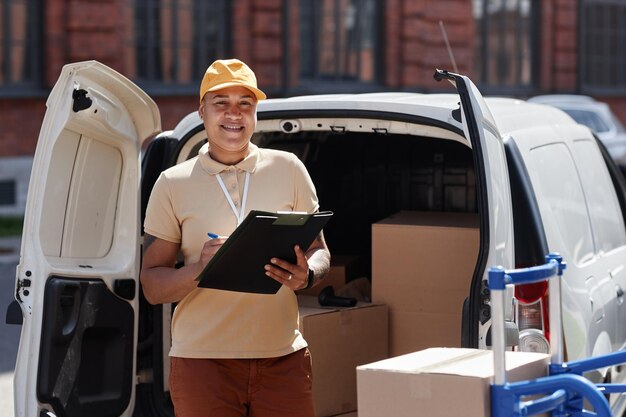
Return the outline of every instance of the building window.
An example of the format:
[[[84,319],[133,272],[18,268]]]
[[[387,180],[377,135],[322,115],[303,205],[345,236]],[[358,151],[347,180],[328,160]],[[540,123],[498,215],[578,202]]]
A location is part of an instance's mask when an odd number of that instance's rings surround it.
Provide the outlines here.
[[[0,180],[0,206],[13,206],[17,203],[16,194],[17,196],[16,189],[16,184],[15,180]]]
[[[300,24],[300,80],[340,82],[376,83],[380,75],[377,67],[379,51],[379,42],[381,27],[381,5],[379,0],[321,0],[317,1],[299,0]]]
[[[183,91],[196,89],[207,67],[213,60],[227,56],[230,49],[230,0],[216,0],[209,2],[202,0],[130,0],[130,9],[127,17],[131,35],[131,40],[128,45],[126,57],[129,77],[148,90],[163,89],[170,91],[177,89]]]
[[[623,95],[626,91],[626,34],[626,5],[623,0],[585,0],[581,2],[579,39],[580,51],[579,57],[581,88],[585,93],[604,94],[618,94]]]
[[[540,3],[536,0],[473,0],[473,12],[476,23],[477,36],[476,37],[474,69],[478,83],[487,91],[495,91],[500,90],[510,92],[529,90],[535,87],[537,83],[537,77],[539,25],[539,9]]]
[[[0,93],[19,93],[40,87],[42,75],[42,66],[40,62],[41,44],[42,40],[41,36],[42,18],[40,0],[0,0]]]

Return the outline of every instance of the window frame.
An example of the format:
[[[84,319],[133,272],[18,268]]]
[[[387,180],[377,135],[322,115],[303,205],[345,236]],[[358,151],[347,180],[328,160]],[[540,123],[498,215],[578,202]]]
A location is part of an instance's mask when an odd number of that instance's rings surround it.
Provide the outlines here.
[[[626,5],[620,0],[581,0],[578,5],[578,25],[579,29],[578,34],[577,50],[579,73],[578,82],[580,91],[584,94],[591,95],[622,96],[626,93],[626,61],[626,51],[622,48],[617,47],[616,50],[621,50],[621,56],[615,57],[611,50],[607,49],[606,53],[598,59],[609,60],[607,61],[621,60],[620,67],[622,68],[615,71],[616,74],[621,74],[621,82],[615,84],[610,84],[610,74],[608,77],[604,73],[605,78],[601,81],[608,79],[609,83],[603,84],[597,84],[598,71],[588,70],[593,63],[589,57],[599,57],[598,49],[598,45],[588,41],[590,38],[589,33],[597,29],[591,28],[585,24],[591,18],[589,9],[598,6],[602,8],[599,13],[603,13],[606,15],[611,15],[611,6],[622,7],[622,12],[626,17]],[[626,23],[623,19],[618,19],[622,42],[626,42]],[[612,30],[606,24],[599,26],[600,35],[606,42],[607,31]],[[587,79],[587,76],[593,76],[596,80]],[[611,64],[605,67],[610,69]],[[615,42],[619,45],[620,41]],[[599,42],[604,45],[605,42]]]
[[[475,82],[484,94],[493,95],[505,94],[510,95],[522,95],[534,93],[539,88],[540,62],[541,16],[541,2],[536,0],[530,0],[529,24],[528,31],[529,36],[530,76],[530,83],[526,85],[519,82],[519,76],[516,83],[510,85],[502,84],[494,84],[489,81],[489,45],[487,41],[489,37],[489,19],[485,18],[488,5],[491,0],[473,0],[473,7],[481,7],[483,16],[480,20],[474,17],[476,25],[476,36],[480,41],[480,48],[475,49],[475,60],[481,63],[475,68],[479,69],[475,77]],[[518,23],[522,16],[518,15],[514,26],[516,33],[516,44],[519,48],[515,53],[520,64],[524,61],[519,40],[521,27]],[[502,24],[500,29],[506,32],[510,25]],[[502,43],[498,49],[507,50],[506,46]],[[523,0],[516,0],[518,4],[518,10]],[[518,73],[522,71],[520,66]]]
[[[170,20],[172,31],[171,39],[172,63],[178,59],[178,51],[181,45],[179,41],[178,9],[177,4],[180,0],[169,0],[169,5],[163,6],[159,0],[128,0],[127,5],[130,9],[133,25],[130,29],[130,37],[128,41],[134,63],[137,69],[131,77],[138,86],[151,95],[167,95],[171,96],[196,94],[205,69],[213,60],[230,56],[232,45],[232,0],[219,0],[222,13],[215,13],[215,22],[218,28],[217,42],[195,42],[199,38],[204,39],[207,31],[201,29],[208,27],[201,19],[203,13],[194,13],[192,23],[194,29],[191,39],[192,60],[197,62],[192,62],[191,77],[188,82],[180,82],[177,64],[170,75],[171,81],[166,81],[164,77],[155,72],[161,67],[157,65],[159,58],[157,54],[149,51],[143,56],[137,51],[142,47],[158,51],[162,50],[162,42],[155,36],[150,36],[159,30],[154,26],[159,25],[160,19],[149,19],[150,13],[161,13],[165,6],[172,10]],[[206,2],[202,0],[190,0],[191,11],[195,12],[199,8],[203,10],[216,8],[213,3]],[[148,31],[138,35],[135,31],[135,22],[142,17],[146,19]],[[197,50],[213,43],[217,45],[214,56]],[[142,57],[146,59],[147,77],[142,73],[138,64],[142,61]],[[143,15],[137,17],[138,8]],[[202,32],[198,33],[198,27]]]
[[[27,68],[27,75],[23,72],[20,79],[15,80],[11,79],[11,67],[15,61],[15,41],[11,33],[13,20],[10,13],[5,13],[6,9],[15,2],[11,0],[0,0],[1,20],[0,29],[2,33],[2,57],[0,70],[3,75],[3,79],[0,83],[0,98],[27,97],[37,97],[44,96],[46,92],[43,87],[44,71],[42,60],[44,47],[43,43],[44,13],[42,0],[22,0],[18,3],[26,4],[26,33],[30,34],[25,40],[26,53],[24,57],[23,67]]]
[[[372,22],[376,25],[371,35],[372,49],[372,81],[362,81],[357,77],[346,75],[335,67],[335,73],[326,75],[322,74],[319,67],[320,57],[319,28],[321,19],[320,15],[323,2],[311,2],[307,0],[302,0],[298,3],[299,13],[298,33],[300,48],[307,44],[312,46],[307,50],[301,49],[299,58],[300,66],[297,76],[298,80],[298,85],[295,89],[291,88],[290,94],[315,94],[331,92],[336,93],[368,92],[385,89],[383,85],[384,79],[383,67],[384,57],[383,46],[384,20],[374,18]],[[363,18],[363,2],[368,0],[354,0],[356,4],[356,32],[359,36],[355,43],[360,47],[356,49],[357,61],[355,73],[359,74],[362,68],[362,64],[359,52],[368,35],[358,29]],[[307,35],[303,34],[302,29],[303,18],[302,9],[303,5],[311,9],[312,16],[310,24],[311,32]],[[380,0],[373,0],[373,16],[381,16],[384,12],[385,2]],[[338,11],[340,0],[333,0],[333,18],[335,23],[342,18]],[[341,55],[340,47],[335,43],[334,56]],[[313,69],[311,74],[303,74],[303,68],[308,68],[310,65]],[[286,26],[285,34],[291,33],[290,28]],[[352,50],[350,45],[346,45],[346,50]],[[284,12],[289,9],[286,5]]]

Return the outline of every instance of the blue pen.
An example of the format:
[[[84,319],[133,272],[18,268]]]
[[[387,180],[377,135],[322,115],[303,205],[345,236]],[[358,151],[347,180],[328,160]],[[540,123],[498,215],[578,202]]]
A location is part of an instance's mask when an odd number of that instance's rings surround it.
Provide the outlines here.
[[[207,234],[209,238],[214,239],[219,237],[219,235],[209,232]]]

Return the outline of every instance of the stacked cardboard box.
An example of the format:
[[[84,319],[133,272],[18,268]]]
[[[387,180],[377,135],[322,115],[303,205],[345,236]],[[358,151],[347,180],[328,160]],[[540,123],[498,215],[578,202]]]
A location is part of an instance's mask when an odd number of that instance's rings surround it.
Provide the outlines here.
[[[312,288],[297,291],[298,295],[318,295],[321,290],[327,286],[332,286],[336,294],[342,288],[351,280],[362,276],[365,272],[365,261],[363,257],[356,255],[337,255],[333,254],[331,257],[331,263],[330,268],[322,283]]]
[[[389,309],[390,356],[397,356],[435,346],[460,347],[463,301],[469,294],[474,268],[477,262],[479,242],[478,215],[468,213],[414,212],[402,211],[372,225],[372,302],[387,304]]]
[[[300,329],[308,343],[312,358],[313,372],[313,393],[317,416],[323,417],[352,412],[357,409],[356,366],[383,359],[388,357],[387,345],[388,335],[388,318],[386,306],[380,304],[358,303],[354,308],[322,307],[317,303],[317,297],[299,295]]]
[[[490,394],[490,386],[493,382],[493,351],[472,349],[446,348],[432,348],[357,367],[358,389],[358,417],[417,417],[421,416],[436,417],[466,416],[487,417],[491,415]],[[538,378],[546,375],[550,355],[537,353],[515,352],[506,353],[507,378],[509,382]]]

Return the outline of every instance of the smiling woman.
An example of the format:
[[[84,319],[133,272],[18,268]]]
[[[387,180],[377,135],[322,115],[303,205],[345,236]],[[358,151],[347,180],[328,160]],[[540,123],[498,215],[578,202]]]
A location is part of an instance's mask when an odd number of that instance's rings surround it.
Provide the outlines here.
[[[320,209],[314,186],[304,164],[289,152],[259,148],[250,142],[256,127],[257,102],[267,97],[259,88],[253,71],[239,59],[216,60],[207,69],[200,86],[198,115],[202,121],[208,140],[195,157],[162,172],[153,187],[146,209],[140,282],[147,301],[153,305],[177,303],[171,321],[170,377],[169,381],[170,395],[178,417],[196,417],[231,410],[233,415],[314,416],[311,377],[311,358],[298,324],[298,306],[295,291],[313,286],[329,269],[330,255],[321,232],[306,246],[286,242],[293,258],[285,258],[279,253],[260,257],[259,274],[277,287],[276,293],[266,297],[254,293],[198,288],[197,278],[218,251],[226,248],[236,230],[252,209],[272,212],[285,211],[315,213]],[[264,241],[257,240],[245,250],[256,255]],[[238,280],[245,276],[229,267],[228,280]],[[247,370],[258,368],[260,372],[250,381]],[[179,252],[183,255],[184,265],[177,269],[176,262]],[[207,240],[207,230],[220,236]]]
[[[238,87],[229,87],[213,92],[208,92],[205,96],[199,109],[199,113],[207,132],[210,146],[209,153],[213,159],[226,164],[235,164],[241,161],[248,153],[248,146],[256,125],[256,114],[257,100],[246,87],[236,86]]]

